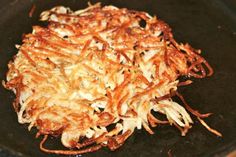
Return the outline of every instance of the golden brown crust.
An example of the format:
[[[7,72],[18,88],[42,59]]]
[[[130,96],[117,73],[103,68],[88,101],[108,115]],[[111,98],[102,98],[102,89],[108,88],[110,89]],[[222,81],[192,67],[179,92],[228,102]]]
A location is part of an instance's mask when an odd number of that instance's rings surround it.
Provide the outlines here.
[[[41,20],[50,22],[46,29],[37,25],[33,27],[33,32],[24,36],[23,42],[13,62],[9,64],[9,70],[5,87],[12,90],[16,93],[16,99],[14,105],[20,123],[29,123],[29,129],[36,126],[39,131],[37,135],[45,135],[40,145],[41,150],[49,153],[64,154],[80,154],[95,151],[104,146],[112,150],[119,148],[133,132],[135,128],[139,129],[143,126],[150,134],[154,133],[149,126],[154,127],[160,124],[173,124],[180,129],[183,135],[187,132],[193,122],[191,118],[184,108],[171,99],[176,93],[184,103],[187,110],[198,117],[204,118],[210,114],[201,114],[189,107],[181,95],[176,92],[177,86],[188,85],[192,81],[179,82],[178,77],[183,76],[201,78],[212,75],[213,71],[209,64],[200,55],[200,51],[195,50],[187,44],[178,44],[173,38],[170,27],[162,21],[143,12],[117,8],[113,6],[100,7],[100,4],[94,4],[83,10],[79,10],[74,12],[67,8],[59,6],[42,13]],[[66,147],[79,149],[66,151],[60,150],[49,150],[43,147],[48,135],[61,136],[62,144]],[[151,110],[166,115],[167,120],[161,121],[151,114]],[[141,20],[145,21],[145,26],[140,25]],[[110,130],[110,126],[115,124],[114,128]]]

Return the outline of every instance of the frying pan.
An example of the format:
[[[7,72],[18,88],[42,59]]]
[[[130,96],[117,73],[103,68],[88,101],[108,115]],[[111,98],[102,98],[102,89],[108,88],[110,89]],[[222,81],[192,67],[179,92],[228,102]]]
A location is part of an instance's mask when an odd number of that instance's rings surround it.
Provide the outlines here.
[[[206,119],[207,123],[218,130],[223,134],[222,138],[217,137],[209,132],[192,116],[195,124],[185,137],[181,137],[180,133],[175,127],[167,126],[159,126],[154,129],[155,135],[150,135],[143,130],[136,131],[121,148],[113,152],[105,148],[97,152],[83,155],[87,157],[104,156],[113,157],[124,156],[131,157],[167,156],[168,152],[177,157],[182,156],[223,156],[236,148],[236,81],[236,1],[208,0],[149,0],[131,0],[127,1],[117,0],[100,0],[104,6],[110,4],[121,7],[149,12],[152,15],[156,15],[170,25],[173,30],[175,38],[178,42],[189,43],[195,48],[200,48],[204,57],[209,61],[215,71],[212,77],[194,81],[192,85],[178,89],[185,97],[188,102],[192,107],[200,110],[200,112],[213,112],[214,114]],[[40,12],[57,5],[62,5],[70,7],[75,10],[87,7],[87,1],[83,0],[59,0],[55,1],[31,0],[0,0],[0,33],[1,37],[0,48],[0,79],[4,81],[7,68],[7,64],[17,52],[13,45],[17,44],[21,44],[21,37],[23,33],[28,33],[32,31],[32,25],[46,25],[38,21]],[[14,99],[14,94],[0,86],[0,149],[4,152],[1,156],[5,155],[26,157],[31,156],[37,157],[58,156],[56,155],[51,155],[41,152],[38,145],[42,137],[35,139],[36,130],[27,131],[27,126],[18,124],[16,115],[13,110],[11,104]],[[53,139],[46,144],[49,148],[61,148],[59,139]],[[33,4],[36,4],[36,9],[31,19],[28,14]],[[90,2],[95,4],[95,1]]]

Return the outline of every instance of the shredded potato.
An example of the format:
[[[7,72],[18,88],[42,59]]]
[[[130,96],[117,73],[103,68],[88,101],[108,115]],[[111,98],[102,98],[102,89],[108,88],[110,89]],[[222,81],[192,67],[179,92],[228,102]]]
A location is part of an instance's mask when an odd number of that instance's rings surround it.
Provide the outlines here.
[[[24,36],[23,44],[16,46],[19,50],[13,61],[9,65],[5,87],[15,92],[16,99],[13,105],[18,116],[19,123],[29,123],[29,130],[33,127],[38,128],[38,135],[46,135],[40,145],[41,150],[49,153],[64,154],[80,154],[95,151],[103,147],[107,147],[112,150],[118,149],[135,130],[143,128],[151,134],[155,133],[150,129],[160,124],[172,124],[181,130],[182,135],[186,134],[193,122],[187,110],[202,119],[210,114],[201,114],[191,108],[177,91],[177,86],[188,85],[192,81],[179,82],[178,78],[182,76],[201,78],[212,75],[213,71],[209,64],[200,55],[200,51],[195,50],[189,44],[178,44],[173,38],[170,27],[161,20],[146,13],[125,9],[120,9],[113,6],[106,6],[102,7],[99,3],[82,10],[74,11],[62,6],[55,7],[42,13],[41,20],[49,23],[47,27],[33,26],[33,32]],[[61,142],[65,147],[78,149],[76,150],[50,150],[43,147],[48,135],[61,135]],[[170,98],[175,95],[179,96],[185,104],[185,108]],[[166,121],[159,120],[152,112],[166,115]],[[142,27],[140,21],[146,21]],[[111,129],[107,128],[116,125]]]

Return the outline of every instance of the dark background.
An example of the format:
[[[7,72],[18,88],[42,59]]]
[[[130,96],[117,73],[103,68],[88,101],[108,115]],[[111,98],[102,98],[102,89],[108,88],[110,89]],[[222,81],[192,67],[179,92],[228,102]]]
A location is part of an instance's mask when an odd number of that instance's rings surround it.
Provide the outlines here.
[[[236,65],[236,1],[229,0],[143,0],[102,0],[102,5],[111,4],[120,7],[148,12],[152,15],[156,15],[161,19],[167,22],[173,30],[175,38],[178,42],[189,43],[194,47],[202,50],[202,54],[211,65],[215,71],[214,75],[210,78],[195,80],[193,84],[187,87],[178,89],[185,97],[188,103],[194,108],[198,109],[202,112],[213,112],[214,114],[206,120],[209,125],[218,130],[223,134],[223,138],[217,137],[209,132],[192,116],[195,123],[193,127],[185,137],[181,137],[179,132],[175,127],[167,126],[159,126],[154,129],[155,135],[150,135],[143,130],[135,132],[119,150],[112,152],[105,148],[93,153],[82,155],[86,157],[105,156],[111,157],[126,156],[148,157],[153,156],[168,156],[168,151],[171,150],[171,154],[176,157],[189,156],[224,156],[236,148]],[[38,21],[40,12],[57,5],[69,6],[74,10],[87,7],[87,1],[83,0],[0,0],[0,80],[4,80],[7,69],[7,64],[17,51],[14,47],[15,44],[21,44],[21,37],[23,33],[28,33],[32,31],[32,25],[43,24]],[[7,157],[19,156],[28,157],[39,157],[56,156],[43,153],[39,150],[39,143],[41,138],[35,140],[35,134],[36,130],[27,131],[27,126],[18,124],[16,115],[11,105],[15,95],[0,86],[0,157]],[[47,146],[51,148],[60,148],[58,139],[57,142],[48,142]],[[33,4],[37,6],[32,18],[28,18],[28,14]]]

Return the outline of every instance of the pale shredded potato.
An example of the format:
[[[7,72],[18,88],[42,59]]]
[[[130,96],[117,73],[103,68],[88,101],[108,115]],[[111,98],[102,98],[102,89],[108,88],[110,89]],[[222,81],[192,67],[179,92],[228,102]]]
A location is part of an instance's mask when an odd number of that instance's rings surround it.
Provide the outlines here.
[[[50,22],[47,28],[34,25],[32,33],[25,35],[22,45],[16,46],[19,50],[13,61],[9,63],[9,70],[5,87],[14,91],[17,97],[14,106],[17,113],[19,123],[29,123],[29,130],[33,127],[37,127],[39,134],[46,135],[40,146],[43,151],[51,153],[64,154],[79,154],[94,151],[104,146],[114,150],[121,146],[128,137],[137,129],[143,128],[152,134],[151,127],[165,123],[173,124],[182,130],[182,136],[186,133],[193,122],[186,109],[172,99],[171,91],[176,92],[180,76],[192,76],[201,78],[212,74],[212,70],[206,61],[192,48],[188,45],[179,44],[173,39],[170,28],[162,21],[143,12],[121,9],[111,6],[101,7],[99,3],[82,10],[73,11],[62,6],[55,7],[41,14],[41,20]],[[66,147],[79,149],[66,151],[60,150],[48,150],[42,146],[48,135],[61,135],[61,142]],[[150,112],[166,115],[166,121],[161,121]],[[140,20],[145,20],[145,26],[140,26]],[[203,68],[203,63],[208,69],[209,75]],[[188,106],[189,112],[194,111]],[[108,129],[114,123],[113,129]],[[82,140],[82,137],[87,137],[87,140]],[[193,112],[199,117],[201,114]]]

